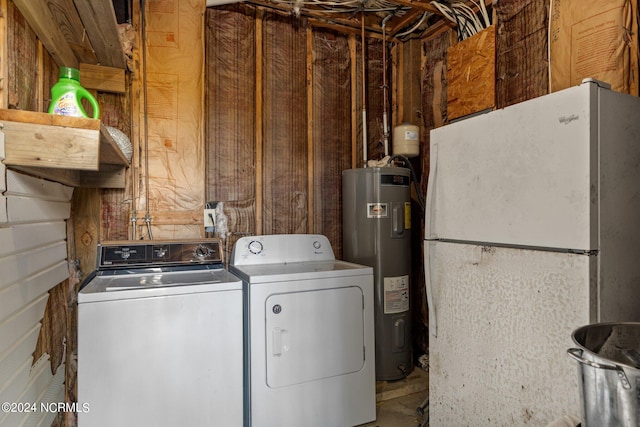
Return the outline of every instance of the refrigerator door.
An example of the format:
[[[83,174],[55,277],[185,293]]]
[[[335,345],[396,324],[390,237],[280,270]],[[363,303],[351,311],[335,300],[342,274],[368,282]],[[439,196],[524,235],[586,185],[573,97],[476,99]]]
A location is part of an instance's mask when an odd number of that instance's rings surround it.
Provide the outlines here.
[[[598,86],[594,83],[585,84],[431,130],[431,164],[426,216],[426,239],[438,239],[585,251],[597,249],[597,175],[591,172],[597,170],[597,111]]]
[[[566,350],[573,346],[571,335],[576,328],[590,322],[595,308],[589,292],[595,284],[592,279],[598,256],[590,255],[492,247],[433,241],[428,243],[430,274],[433,281],[433,298],[437,311],[438,337],[430,337],[429,397],[429,413],[431,426],[545,425],[565,415],[580,415],[578,379],[575,362],[566,356]]]
[[[600,229],[599,256],[599,287],[598,292],[600,316],[598,322],[640,321],[640,264],[639,260],[640,234],[640,137],[640,98],[626,95],[613,91],[599,90],[600,130],[599,168],[600,172],[599,189],[599,225]]]

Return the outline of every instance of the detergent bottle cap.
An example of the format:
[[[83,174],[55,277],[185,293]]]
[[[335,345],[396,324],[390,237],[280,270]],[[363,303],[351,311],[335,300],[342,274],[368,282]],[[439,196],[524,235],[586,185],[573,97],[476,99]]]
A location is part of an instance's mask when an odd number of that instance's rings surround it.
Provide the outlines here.
[[[60,67],[59,72],[59,77],[62,78],[67,78],[79,81],[80,75],[80,73],[78,69],[67,67]]]

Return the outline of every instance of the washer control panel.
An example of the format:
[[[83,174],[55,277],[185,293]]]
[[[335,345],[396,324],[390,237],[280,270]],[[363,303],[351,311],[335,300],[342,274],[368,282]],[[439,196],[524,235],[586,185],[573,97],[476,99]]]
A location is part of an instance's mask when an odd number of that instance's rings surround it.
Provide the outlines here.
[[[242,265],[265,264],[335,260],[334,254],[330,243],[326,236],[314,234],[282,234],[277,235],[248,236],[240,239],[235,243],[230,263],[232,265]]]
[[[111,241],[98,244],[98,267],[134,266],[175,265],[208,264],[221,264],[223,260],[220,239],[205,239],[203,240],[186,240],[174,241],[170,240],[132,241]]]

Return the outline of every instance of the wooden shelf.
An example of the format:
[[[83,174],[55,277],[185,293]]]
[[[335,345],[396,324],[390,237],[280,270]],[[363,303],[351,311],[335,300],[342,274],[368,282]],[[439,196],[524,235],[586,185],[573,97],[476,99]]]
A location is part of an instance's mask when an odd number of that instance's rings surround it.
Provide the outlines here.
[[[8,167],[75,187],[124,188],[125,182],[125,170],[129,166],[129,162],[100,120],[62,116],[28,111],[0,109],[0,130],[4,135],[5,156],[3,162]]]

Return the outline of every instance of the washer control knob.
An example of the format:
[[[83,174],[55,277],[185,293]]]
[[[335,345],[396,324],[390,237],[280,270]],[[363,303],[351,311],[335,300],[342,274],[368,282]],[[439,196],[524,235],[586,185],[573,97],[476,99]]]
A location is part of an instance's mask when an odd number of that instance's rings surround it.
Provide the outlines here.
[[[194,252],[195,256],[199,258],[204,258],[209,255],[209,249],[202,245],[198,245],[195,249]]]
[[[254,240],[249,243],[248,248],[251,253],[256,255],[261,253],[263,249],[263,246],[261,242],[256,240]]]
[[[316,249],[320,249],[321,245],[321,243],[317,240],[313,242],[313,247]]]

